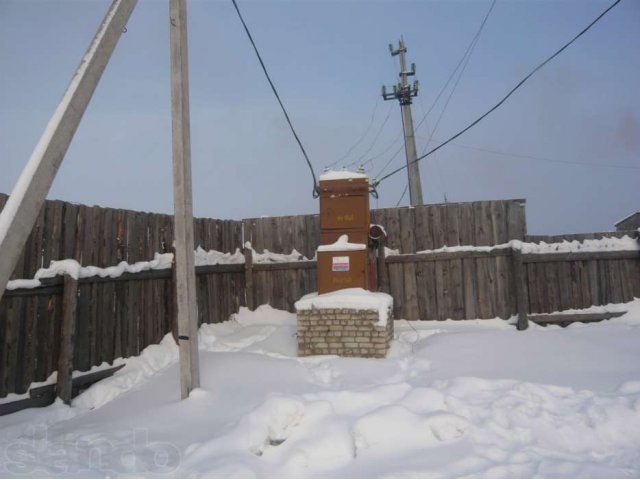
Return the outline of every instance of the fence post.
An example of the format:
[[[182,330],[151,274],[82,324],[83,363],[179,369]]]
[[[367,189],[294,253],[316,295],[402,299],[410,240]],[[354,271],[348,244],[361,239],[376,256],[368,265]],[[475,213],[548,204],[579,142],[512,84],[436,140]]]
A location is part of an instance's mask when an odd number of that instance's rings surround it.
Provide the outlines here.
[[[178,303],[177,294],[177,289],[176,287],[177,283],[176,258],[176,251],[175,246],[171,246],[171,252],[173,256],[172,260],[171,269],[172,273],[171,280],[171,309],[168,313],[171,317],[171,323],[172,334],[175,341],[179,346],[179,330],[177,312],[177,301]]]
[[[512,261],[514,277],[516,297],[516,302],[518,315],[517,328],[519,330],[524,330],[528,328],[528,305],[529,301],[528,296],[528,287],[526,271],[521,250],[513,247],[512,252]]]
[[[389,286],[388,269],[386,261],[386,254],[385,250],[386,244],[386,235],[382,235],[378,240],[377,260],[378,280],[378,290],[382,292],[389,293]]]
[[[72,396],[72,380],[74,343],[76,320],[76,312],[78,289],[78,280],[68,275],[64,275],[64,284],[62,306],[62,323],[60,339],[60,347],[58,361],[57,390],[57,395],[66,404],[70,404]]]
[[[245,297],[246,305],[250,310],[254,310],[255,306],[254,295],[253,268],[253,251],[250,244],[247,242],[244,247],[245,267]]]

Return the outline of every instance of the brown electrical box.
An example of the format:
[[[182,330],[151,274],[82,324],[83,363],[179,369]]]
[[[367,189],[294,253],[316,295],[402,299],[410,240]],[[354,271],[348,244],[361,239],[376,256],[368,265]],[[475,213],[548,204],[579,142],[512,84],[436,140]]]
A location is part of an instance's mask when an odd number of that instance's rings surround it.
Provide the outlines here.
[[[349,243],[368,244],[370,222],[369,199],[369,183],[366,177],[360,178],[343,178],[332,180],[323,180],[319,181],[320,197],[320,245],[327,245],[333,244],[343,235],[347,234]],[[370,283],[368,249],[357,250],[318,251],[318,262],[317,266],[318,276],[318,293],[325,293],[346,288],[361,288],[368,289]]]
[[[369,272],[368,249],[362,250],[334,251],[318,251],[317,256],[318,288],[318,293],[321,294],[343,289],[348,288],[358,288],[369,289]]]
[[[369,203],[369,184],[367,178],[357,178],[353,179],[329,180],[319,181],[320,195],[320,231],[334,230],[343,231],[351,230],[368,231],[370,222]]]

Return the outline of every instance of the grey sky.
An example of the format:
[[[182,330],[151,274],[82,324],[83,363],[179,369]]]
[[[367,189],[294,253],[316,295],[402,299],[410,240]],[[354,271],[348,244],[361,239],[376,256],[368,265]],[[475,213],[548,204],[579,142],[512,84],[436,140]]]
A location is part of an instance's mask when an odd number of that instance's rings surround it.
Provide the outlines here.
[[[426,203],[439,203],[446,192],[449,202],[526,197],[529,233],[554,233],[609,230],[617,220],[640,208],[637,191],[640,184],[640,54],[640,1],[625,0],[591,30],[532,79],[488,119],[420,165]],[[438,2],[420,1],[242,1],[238,2],[317,172],[344,155],[365,130],[376,106],[372,129],[344,163],[373,157],[385,150],[402,129],[397,103],[379,101],[381,85],[397,81],[397,60],[389,56],[387,44],[405,35],[409,62],[416,62],[422,92],[412,108],[416,122],[424,115],[462,55],[490,5],[490,0]],[[317,212],[317,200],[311,199],[311,178],[229,1],[189,1],[188,5],[195,215],[219,218],[237,218]],[[160,212],[172,211],[168,22],[168,1],[140,0],[72,144],[49,197],[81,203]],[[9,193],[66,87],[108,7],[110,1],[0,1],[0,191]],[[612,2],[599,1],[498,1],[434,137],[441,141],[465,126],[501,98],[522,76],[571,38]],[[407,182],[404,171],[380,185],[380,198],[373,206],[395,206]],[[421,152],[444,103],[442,98],[417,133]],[[375,176],[399,146],[399,142],[366,166]],[[544,161],[526,156],[573,162],[626,165],[637,168],[609,168]],[[404,163],[404,151],[390,165],[387,171]],[[520,155],[500,155],[475,148]]]

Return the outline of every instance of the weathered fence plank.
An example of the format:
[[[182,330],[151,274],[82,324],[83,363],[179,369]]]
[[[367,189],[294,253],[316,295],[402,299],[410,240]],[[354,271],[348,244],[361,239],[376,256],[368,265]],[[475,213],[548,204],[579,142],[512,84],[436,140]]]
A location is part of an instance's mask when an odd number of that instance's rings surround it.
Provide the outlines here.
[[[64,275],[64,288],[62,302],[62,321],[60,339],[60,347],[57,368],[57,396],[66,404],[70,404],[72,393],[73,350],[76,322],[76,312],[78,289],[78,280],[68,275]]]
[[[634,238],[638,238],[638,232],[635,230],[631,230],[627,231],[613,231],[589,233],[572,234],[550,235],[526,235],[524,239],[527,242],[538,243],[542,242],[549,243],[556,243],[565,241],[569,242],[576,241],[580,242],[591,239],[601,239],[606,237],[615,238],[620,238],[627,236]]]
[[[518,330],[524,330],[528,328],[528,312],[529,304],[527,282],[527,273],[526,268],[523,262],[522,253],[518,250],[514,250],[512,257],[513,275],[515,284],[516,306],[517,316],[518,314],[517,326]]]
[[[94,277],[79,280],[77,337],[74,350],[74,369],[86,369],[103,361],[112,362],[115,357],[136,355],[148,344],[158,342],[164,334],[172,330],[173,309],[166,299],[172,299],[171,271],[167,269],[128,274],[114,279]],[[476,263],[480,260],[494,264],[498,258],[510,265],[510,249],[500,248],[489,251],[455,251],[389,256],[385,263],[389,271],[391,292],[395,298],[396,318],[419,319],[470,318],[498,316],[494,295],[497,282],[491,280],[489,267],[480,277]],[[3,392],[22,391],[28,387],[28,382],[44,380],[55,370],[59,354],[62,313],[59,279],[44,281],[43,290],[50,293],[41,296],[35,288],[30,299],[25,291],[13,291],[0,303],[0,351],[4,366],[0,366]],[[513,290],[510,315],[518,312],[521,318],[524,311],[544,313],[565,307],[558,302],[573,302],[576,309],[593,299],[591,282],[598,281],[597,291],[604,291],[598,300],[607,302],[613,297],[627,301],[639,284],[629,272],[638,273],[638,257],[618,259],[606,253],[606,260],[585,260],[582,253],[570,254],[555,254],[558,261],[535,262],[531,254],[521,255],[523,275],[515,271],[512,278],[527,282],[527,289]],[[223,322],[243,304],[247,285],[245,264],[197,266],[200,322]],[[290,262],[285,264],[251,264],[256,304],[269,303],[278,308],[293,310],[293,303],[301,296],[315,289],[315,262]],[[563,278],[554,267],[566,263],[569,281],[564,300],[558,292]],[[25,369],[32,369],[34,373],[6,366],[16,363],[30,349],[33,353],[34,360],[24,362]],[[523,292],[529,294],[529,300],[520,298]],[[31,330],[31,340],[25,335]],[[451,210],[446,213],[452,218]]]
[[[131,263],[153,259],[154,252],[166,253],[173,243],[172,216],[80,205],[54,200],[46,200],[11,278],[32,278],[39,268],[49,266],[51,261],[72,258],[86,266],[93,265],[104,267],[116,265],[123,260]],[[194,225],[198,225],[194,243],[205,249],[213,249],[232,252],[242,244],[242,221],[223,221],[203,218],[194,220]],[[0,209],[6,204],[7,195],[0,193]]]
[[[399,208],[375,209],[371,211],[371,223],[381,224],[388,233],[387,246],[392,249],[400,249],[402,253],[413,253],[417,251],[458,245],[482,245],[476,241],[473,231],[474,222],[481,225],[488,220],[499,225],[495,234],[492,227],[486,228],[484,245],[496,245],[512,239],[524,240],[526,231],[524,207],[524,200],[517,199],[492,202],[501,205],[499,209],[499,218],[493,220],[489,201],[448,204],[441,204]],[[295,248],[308,258],[313,258],[319,241],[319,219],[318,214],[294,217],[251,218],[243,220],[244,237],[251,242],[256,251],[266,250],[288,252]],[[464,222],[454,222],[452,227],[448,227],[449,210],[457,216],[456,210],[465,210]],[[449,231],[457,228],[455,244],[449,238]],[[298,226],[304,222],[304,230]],[[413,228],[403,228],[409,224]]]
[[[609,319],[619,317],[628,312],[621,312],[588,313],[556,314],[538,314],[530,316],[530,320],[535,323],[544,324],[566,324],[574,322],[595,322]]]
[[[250,310],[254,310],[256,307],[254,300],[254,292],[253,269],[253,257],[251,248],[244,248],[245,266],[245,293],[246,305]]]
[[[388,273],[387,288],[395,298],[395,318],[418,319],[506,318],[514,314],[530,314],[627,300],[640,295],[640,255],[637,251],[522,254],[520,267],[514,267],[511,248],[413,253],[461,245],[498,245],[514,238],[523,240],[526,233],[523,201],[481,202],[421,206],[413,208],[373,210],[372,221],[384,225],[389,235],[389,246],[405,254],[385,257],[383,264]],[[164,334],[175,330],[171,269],[126,274],[114,279],[97,277],[80,279],[73,369],[83,370],[118,357],[136,355],[149,344],[158,342]],[[30,272],[29,277],[45,262],[71,256],[85,265],[109,266],[124,261],[150,260],[155,252],[169,252],[173,239],[171,216],[47,202],[25,249],[21,272]],[[0,394],[24,391],[32,381],[43,381],[57,368],[63,314],[62,287],[59,279],[50,279],[40,289],[8,291],[0,305]],[[291,311],[297,298],[316,289],[316,262],[263,263],[197,266],[199,323],[223,322],[245,304],[253,308],[265,303]],[[195,243],[206,249],[233,251],[245,240],[251,241],[255,249],[289,253],[294,248],[312,259],[319,240],[318,215],[247,220],[242,222],[195,219]]]

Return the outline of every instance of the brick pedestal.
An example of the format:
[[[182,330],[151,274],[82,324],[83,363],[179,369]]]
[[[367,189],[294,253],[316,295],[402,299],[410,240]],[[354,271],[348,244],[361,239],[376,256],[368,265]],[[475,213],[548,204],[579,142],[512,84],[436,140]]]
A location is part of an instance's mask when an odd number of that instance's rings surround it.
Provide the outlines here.
[[[336,309],[311,309],[297,311],[298,339],[298,356],[305,356],[329,354],[351,357],[384,358],[388,350],[393,334],[393,319],[390,311],[385,326],[378,326],[379,314],[378,310]]]

